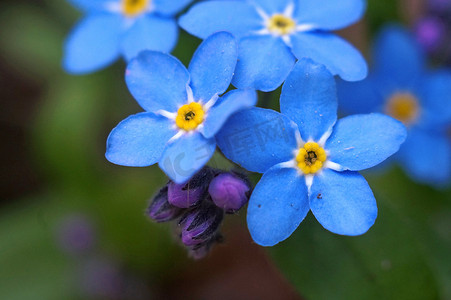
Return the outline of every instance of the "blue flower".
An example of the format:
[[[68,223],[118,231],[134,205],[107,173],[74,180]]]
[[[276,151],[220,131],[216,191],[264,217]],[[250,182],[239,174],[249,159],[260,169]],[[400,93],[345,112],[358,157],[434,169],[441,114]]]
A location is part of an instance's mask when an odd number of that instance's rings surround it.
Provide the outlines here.
[[[215,136],[229,117],[239,110],[256,104],[256,93],[252,90],[233,90],[220,97],[229,87],[237,61],[237,42],[231,34],[224,32],[219,32],[206,39],[199,47],[193,57],[188,70],[175,58],[166,54],[150,51],[141,52],[138,57],[129,62],[126,72],[126,82],[131,93],[146,112],[130,116],[119,124],[111,133],[108,139],[106,157],[110,162],[121,165],[141,167],[153,165],[158,162],[161,169],[176,183],[183,183],[187,181],[209,161],[216,148]]]
[[[281,113],[259,108],[247,109],[232,116],[217,136],[218,144],[225,156],[249,170],[264,174],[254,191],[249,202],[247,217],[248,226],[254,241],[263,246],[272,246],[289,237],[302,221],[310,210],[323,227],[334,233],[345,235],[359,235],[364,233],[374,224],[377,214],[376,202],[370,187],[358,171],[373,167],[397,152],[406,137],[406,130],[402,123],[390,117],[380,114],[355,115],[337,121],[337,103],[335,83],[332,74],[323,66],[303,58],[296,65],[284,84],[280,101]],[[244,141],[247,147],[243,149],[238,146]]]
[[[437,186],[441,186],[449,182],[451,178],[451,143],[447,133],[451,125],[451,71],[443,69],[432,71],[427,70],[424,55],[421,48],[410,34],[398,26],[392,25],[385,28],[378,37],[373,50],[374,62],[373,70],[367,80],[357,83],[340,82],[338,88],[340,104],[343,112],[353,114],[357,113],[384,112],[403,122],[408,129],[408,138],[399,152],[395,157],[414,181]]]
[[[63,65],[66,71],[76,74],[88,73],[106,67],[123,55],[128,61],[143,50],[150,50],[166,52],[170,52],[176,44],[178,37],[178,26],[173,16],[193,0],[68,0],[87,14],[72,31],[65,43],[65,55],[63,61]]]
[[[282,84],[295,64],[296,60],[305,57],[325,65],[332,74],[341,76],[345,80],[354,81],[364,79],[367,74],[367,66],[365,60],[355,48],[329,31],[343,28],[359,20],[365,11],[365,0],[244,0],[242,1],[207,1],[194,5],[189,12],[181,17],[179,21],[180,26],[192,34],[202,39],[219,30],[229,31],[240,39],[239,46],[239,60],[233,83],[237,88],[252,88],[264,91],[272,91]]]

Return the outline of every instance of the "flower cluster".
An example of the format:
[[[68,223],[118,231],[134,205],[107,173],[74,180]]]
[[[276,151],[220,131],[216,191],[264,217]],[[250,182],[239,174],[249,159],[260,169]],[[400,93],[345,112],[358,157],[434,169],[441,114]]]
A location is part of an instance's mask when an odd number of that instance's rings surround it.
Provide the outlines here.
[[[157,193],[148,209],[148,216],[153,220],[157,222],[166,222],[178,220],[178,232],[182,243],[188,248],[190,256],[196,259],[203,258],[214,244],[222,240],[222,236],[219,231],[225,213],[230,214],[236,213],[248,202],[251,191],[251,186],[250,182],[246,176],[240,173],[232,172],[225,172],[208,167],[206,167],[194,175],[192,179],[186,183],[180,184],[171,181]]]
[[[373,71],[366,80],[356,83],[341,82],[338,90],[341,108],[344,112],[352,114],[374,112],[383,112],[403,122],[409,130],[408,138],[399,153],[395,157],[413,179],[419,182],[437,186],[442,186],[448,183],[451,178],[451,140],[448,135],[451,127],[451,71],[446,69],[437,70],[432,72],[426,69],[426,60],[421,48],[413,36],[399,26],[387,26],[380,34],[376,40],[373,51],[374,61]]]
[[[393,27],[384,30],[376,43],[374,72],[365,80],[368,70],[365,60],[355,48],[331,32],[358,22],[366,9],[366,0],[216,0],[196,2],[179,20],[178,24],[189,33],[203,39],[187,68],[176,58],[167,54],[175,44],[177,29],[174,16],[192,1],[186,0],[72,0],[89,14],[70,36],[66,44],[65,66],[68,71],[77,73],[93,71],[110,63],[121,54],[127,59],[126,82],[129,90],[144,111],[126,118],[115,127],[108,138],[106,156],[110,162],[124,166],[143,167],[158,164],[171,181],[156,195],[147,214],[157,222],[178,221],[181,240],[193,257],[203,257],[220,238],[219,228],[225,213],[234,213],[249,201],[247,219],[249,230],[255,242],[264,246],[272,246],[288,238],[311,211],[322,226],[333,233],[353,236],[365,233],[374,223],[377,216],[377,205],[371,189],[359,172],[382,163],[401,149],[397,157],[416,179],[432,184],[443,183],[451,177],[451,146],[445,135],[451,119],[451,74],[447,71],[428,72],[424,70],[425,61],[419,48],[403,30]],[[249,181],[239,174],[222,172],[205,167],[218,147],[228,159],[250,171],[264,174],[252,194]],[[279,111],[257,108],[257,91],[273,91],[283,84]],[[340,76],[339,96],[341,108],[358,114],[337,120],[338,103],[335,76]]]

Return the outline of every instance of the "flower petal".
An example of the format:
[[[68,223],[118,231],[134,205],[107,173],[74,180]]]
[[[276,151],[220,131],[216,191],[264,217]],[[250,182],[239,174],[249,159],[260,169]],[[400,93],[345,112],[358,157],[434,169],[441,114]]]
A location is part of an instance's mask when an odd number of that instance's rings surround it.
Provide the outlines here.
[[[310,24],[317,28],[325,30],[337,30],[348,26],[358,21],[364,15],[366,7],[366,1],[362,0],[342,0],[338,1],[334,0],[299,0],[295,10],[294,15],[298,22],[305,24]]]
[[[122,51],[126,59],[130,60],[138,55],[142,50],[151,50],[165,52],[170,52],[174,47],[178,38],[178,27],[176,21],[172,19],[160,17],[153,15],[146,15],[138,18],[131,28],[127,32],[124,36],[122,42]]]
[[[415,81],[423,72],[425,65],[425,57],[418,42],[404,29],[395,25],[387,26],[381,31],[376,40],[373,51],[374,68],[376,73],[380,74],[388,80],[394,81],[399,85],[408,86],[412,85]]]
[[[65,55],[63,61],[63,65],[66,71],[75,74],[80,74],[92,72],[105,67],[112,63],[120,57],[120,38],[123,31],[123,19],[120,15],[106,14],[95,14],[85,18],[77,24],[68,37],[65,43]]]
[[[186,88],[189,82],[189,73],[180,61],[172,56],[158,52],[148,51],[142,52],[128,64],[126,72],[126,82],[129,89],[132,94],[141,106],[147,111],[151,111],[166,110],[170,112],[176,112],[180,105],[184,104],[188,98]]]
[[[257,93],[253,90],[232,90],[222,97],[218,101],[208,112],[202,131],[202,134],[207,138],[214,137],[216,133],[220,130],[229,117],[240,110],[254,106],[257,102]]]
[[[377,204],[371,189],[365,179],[358,172],[338,172],[327,169],[315,177],[311,190],[310,199],[310,207],[316,218],[325,229],[337,234],[353,236],[360,235],[366,232],[374,224],[377,217]]]
[[[86,11],[97,11],[106,10],[108,6],[108,4],[112,2],[111,0],[68,0],[73,6],[81,10]]]
[[[358,82],[349,82],[341,80],[337,80],[337,90],[339,105],[339,110],[344,113],[349,115],[352,114],[366,114],[378,111],[380,110],[385,100],[384,96],[381,94],[379,82],[375,80],[374,75],[370,74],[366,79]]]
[[[190,85],[193,91],[195,101],[203,101],[204,103],[211,99],[216,94],[223,94],[229,86],[235,70],[238,54],[238,47],[234,36],[226,32],[218,32],[207,38],[198,48],[194,54],[188,69],[191,76],[191,81]]]
[[[163,15],[174,15],[176,14],[185,8],[189,3],[193,1],[194,0],[153,0],[153,4],[155,7],[155,11]]]
[[[258,244],[264,246],[272,246],[288,238],[296,229],[306,216],[309,210],[309,204],[307,194],[307,189],[304,178],[298,175],[297,171],[293,168],[283,168],[278,164],[267,171],[263,176],[255,188],[250,199],[247,214],[247,222],[250,233],[254,241]]]
[[[252,2],[258,7],[262,9],[266,14],[271,15],[278,13],[283,13],[292,2],[293,4],[293,0],[280,0],[276,1],[272,0],[253,0]]]
[[[357,49],[347,42],[339,37],[335,35],[323,32],[307,32],[303,33],[298,33],[291,36],[291,40],[293,52],[299,60],[304,57],[310,58],[318,63],[324,64],[333,75],[338,75],[343,79],[349,81],[358,81],[363,79],[367,76],[368,68],[365,60]]]
[[[198,132],[193,132],[184,135],[168,145],[159,163],[160,168],[175,182],[179,184],[185,183],[207,163],[215,152],[216,144],[214,139],[206,139]]]
[[[337,117],[337,98],[334,78],[325,67],[314,62],[309,59],[301,59],[296,65],[288,77],[283,87],[280,102],[281,113],[287,116],[297,124],[302,138],[306,141],[311,139],[317,141],[335,124]]]
[[[353,171],[363,170],[377,165],[398,151],[401,145],[405,141],[407,134],[406,129],[402,123],[388,116],[380,114],[369,114],[365,115],[355,115],[344,118],[338,121],[334,128],[333,132],[326,144],[325,149],[329,151],[329,158],[332,162],[337,163],[345,169]]]
[[[282,84],[295,64],[296,60],[291,51],[281,39],[268,35],[263,36],[251,36],[240,40],[239,47],[239,54],[237,66],[232,83],[238,88],[244,89],[251,88],[267,92],[274,90]]]
[[[446,126],[451,124],[451,72],[447,69],[442,69],[429,74],[422,79],[421,94],[422,105],[421,122],[423,126],[430,128],[434,128]]]
[[[205,1],[194,5],[184,16],[180,16],[179,25],[189,33],[203,39],[218,31],[228,31],[238,38],[248,35],[252,32],[262,29],[263,20],[258,14],[255,7],[243,1]]]
[[[417,182],[429,184],[433,186],[440,187],[449,184],[451,177],[451,142],[444,134],[416,129],[409,132],[409,136],[400,151],[398,156],[408,175]]]
[[[272,110],[257,108],[252,108],[243,110],[233,115],[229,119],[216,136],[218,145],[225,156],[234,162],[240,165],[249,171],[263,173],[274,165],[294,159],[294,152],[297,148],[296,134],[297,126],[285,116]]]
[[[149,113],[142,113],[133,115],[124,120],[115,127],[110,134],[107,141],[107,145],[106,158],[111,162],[119,165],[139,167],[149,166],[158,162],[162,155],[168,141],[172,137],[177,133],[172,127],[172,123],[169,119]]]

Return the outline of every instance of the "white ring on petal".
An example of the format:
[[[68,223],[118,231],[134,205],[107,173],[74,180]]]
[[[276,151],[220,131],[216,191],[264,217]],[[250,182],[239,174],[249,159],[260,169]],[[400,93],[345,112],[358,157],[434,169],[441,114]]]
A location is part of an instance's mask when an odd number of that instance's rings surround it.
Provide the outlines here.
[[[332,169],[332,170],[340,172],[345,170],[345,168],[339,164],[333,162],[329,160],[327,160],[324,165],[323,168],[325,168]]]

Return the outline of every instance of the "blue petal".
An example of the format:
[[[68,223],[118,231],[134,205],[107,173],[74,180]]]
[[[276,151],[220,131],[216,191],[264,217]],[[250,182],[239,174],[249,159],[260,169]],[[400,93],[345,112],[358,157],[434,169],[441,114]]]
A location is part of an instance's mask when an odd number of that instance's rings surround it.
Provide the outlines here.
[[[366,1],[364,0],[316,0],[300,0],[295,10],[294,15],[298,22],[304,24],[310,24],[319,29],[328,30],[334,30],[346,27],[361,19],[365,12],[366,6]]]
[[[311,139],[317,141],[335,124],[337,117],[337,100],[335,82],[334,78],[326,68],[322,65],[317,64],[308,59],[303,59],[298,62],[293,70],[288,77],[283,87],[280,102],[281,113],[287,116],[297,124],[302,138],[306,141]]]
[[[142,50],[151,50],[165,52],[171,52],[177,42],[178,36],[178,27],[176,21],[173,19],[160,17],[153,15],[144,15],[136,20],[135,24],[130,28],[124,36],[122,42],[122,51],[126,59],[129,60],[137,56]]]
[[[189,3],[193,1],[194,0],[153,0],[153,4],[155,7],[155,11],[163,15],[174,15],[176,14],[185,8]]]
[[[251,88],[267,92],[274,90],[281,85],[288,75],[295,63],[296,59],[283,41],[279,38],[267,35],[268,36],[253,36],[242,39],[239,44],[239,52],[238,63],[232,83],[238,88],[244,89]]]
[[[149,166],[158,162],[162,155],[167,143],[177,132],[172,128],[173,124],[169,119],[149,113],[140,113],[129,117],[117,125],[112,131],[108,138],[107,145],[106,158],[111,162],[119,165],[139,167]]]
[[[329,152],[329,159],[333,162],[337,163],[346,169],[353,171],[363,170],[377,165],[398,151],[401,145],[405,141],[407,134],[406,129],[402,123],[388,116],[380,114],[370,114],[366,115],[355,115],[344,118],[338,121],[334,128],[332,135],[328,140],[325,147]]]
[[[262,19],[258,14],[255,8],[248,3],[236,1],[209,1],[199,3],[195,5],[184,15],[179,20],[179,25],[189,33],[203,39],[216,32],[221,31],[228,31],[238,38],[248,35],[253,32],[262,29]]]
[[[113,1],[109,0],[68,0],[73,6],[81,10],[86,11],[106,11],[108,7],[108,5]]]
[[[399,153],[398,157],[410,177],[418,182],[440,187],[450,183],[451,175],[451,141],[447,138],[445,134],[434,133],[434,132],[415,129],[409,132],[409,136]]]
[[[215,152],[216,144],[214,139],[206,139],[198,132],[194,132],[192,133],[188,133],[177,139],[168,145],[159,163],[160,168],[175,182],[179,184],[185,183],[207,163]]]
[[[188,98],[186,88],[189,82],[189,73],[180,61],[172,56],[158,52],[148,51],[143,51],[138,57],[134,59],[128,64],[126,72],[126,82],[129,89],[132,94],[141,106],[147,111],[151,111],[166,110],[170,112],[176,112],[181,104],[185,104]]]
[[[436,127],[451,126],[451,71],[447,69],[442,69],[429,74],[423,77],[421,89],[422,111],[421,113],[422,125],[431,128]]]
[[[344,235],[354,236],[364,234],[374,224],[377,217],[377,204],[371,189],[365,179],[358,172],[336,172],[332,170],[326,169],[320,175],[315,176],[310,195],[310,207],[316,218],[324,228],[334,233]]]
[[[250,2],[254,3],[257,7],[261,8],[266,14],[271,15],[278,13],[284,13],[287,8],[293,1],[294,0],[251,0]]]
[[[385,96],[381,94],[379,82],[374,79],[374,75],[370,74],[366,79],[358,82],[349,82],[341,80],[337,80],[337,91],[340,111],[346,114],[366,114],[378,111],[380,111],[385,101]]]
[[[335,35],[321,32],[307,32],[305,33],[297,33],[291,36],[292,48],[294,53],[298,59],[305,57],[325,65],[333,75],[338,75],[343,79],[349,81],[358,81],[363,79],[367,76],[368,70],[365,60],[357,49],[347,42]]]
[[[297,148],[296,134],[297,126],[285,116],[272,110],[257,108],[251,108],[239,112],[230,117],[216,137],[218,145],[225,156],[234,162],[240,165],[249,171],[263,173],[274,165],[291,160],[294,158],[294,152]]]
[[[379,73],[387,79],[395,82],[399,85],[411,85],[420,76],[424,69],[425,63],[425,58],[420,46],[410,34],[405,30],[398,26],[386,26],[377,37],[373,51],[373,55],[375,72]]]
[[[120,38],[123,31],[123,19],[120,15],[106,14],[96,14],[87,17],[80,22],[71,32],[65,43],[65,54],[63,62],[64,68],[69,72],[79,74],[92,72],[107,66],[120,57]]]
[[[257,93],[253,90],[232,90],[222,97],[218,101],[208,112],[206,119],[203,125],[202,134],[207,138],[214,137],[216,133],[220,130],[229,117],[240,110],[254,106],[257,102]]]
[[[236,39],[230,33],[224,32],[219,32],[207,38],[198,48],[194,54],[188,69],[191,76],[191,81],[190,85],[193,91],[195,101],[200,101],[207,102],[216,94],[223,94],[229,86],[232,79],[237,61],[238,52]]]
[[[304,178],[298,175],[296,170],[292,168],[281,168],[280,165],[276,165],[265,173],[255,188],[250,199],[247,214],[247,222],[250,233],[254,241],[258,244],[264,246],[272,246],[288,238],[296,229],[306,216],[309,210],[309,203],[307,195],[307,189]]]

